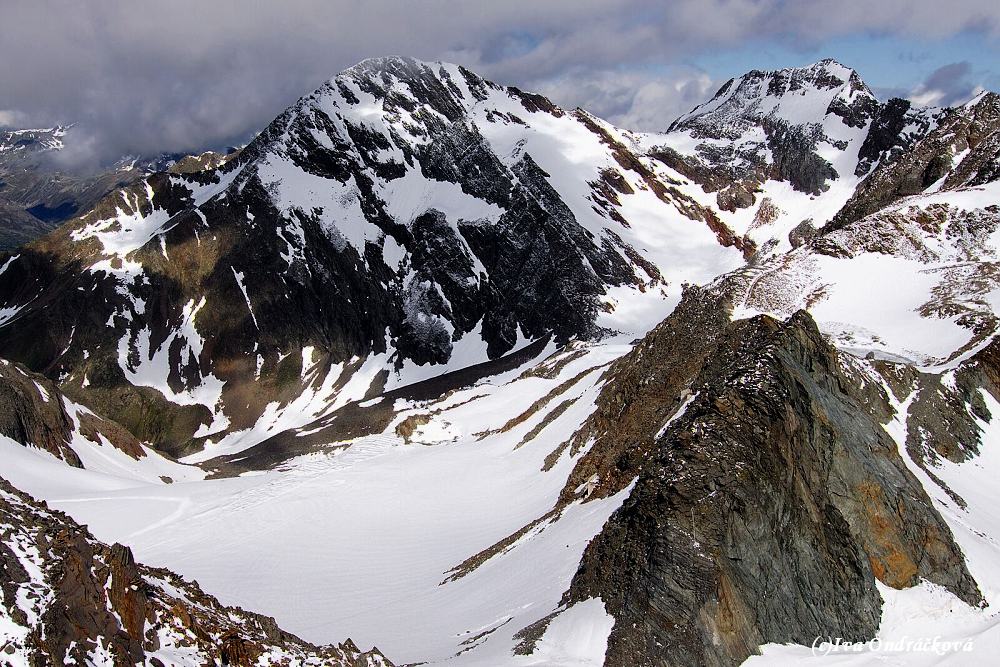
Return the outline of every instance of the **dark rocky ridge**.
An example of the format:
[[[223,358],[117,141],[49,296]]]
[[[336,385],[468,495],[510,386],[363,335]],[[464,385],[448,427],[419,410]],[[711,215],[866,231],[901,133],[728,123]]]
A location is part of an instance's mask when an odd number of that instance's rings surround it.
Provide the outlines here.
[[[130,432],[117,424],[87,411],[75,409],[72,416],[67,412],[66,401],[55,383],[45,377],[28,371],[19,365],[0,358],[0,434],[24,446],[37,447],[49,452],[74,467],[82,467],[79,457],[71,446],[75,434],[101,445],[101,438],[129,456],[139,459],[146,455],[139,442]]]
[[[121,365],[132,369],[169,340],[166,383],[172,393],[194,392],[212,376],[225,386],[219,406],[234,431],[252,426],[272,399],[284,404],[305,389],[298,352],[307,346],[323,351],[322,368],[394,348],[394,362],[441,363],[450,357],[454,342],[478,327],[491,359],[508,353],[519,337],[537,340],[551,334],[558,342],[603,335],[594,324],[607,288],[626,285],[642,291],[663,284],[662,271],[616,233],[630,226],[619,210],[621,201],[635,193],[624,174],[655,194],[666,207],[712,229],[720,245],[737,247],[750,260],[759,249],[747,236],[737,236],[711,207],[701,205],[610,132],[607,125],[582,111],[567,114],[545,98],[487,82],[469,71],[402,58],[365,60],[287,110],[241,152],[227,160],[203,156],[180,161],[171,174],[156,174],[100,203],[87,215],[26,248],[1,276],[0,304],[24,309],[1,330],[0,353],[56,380],[67,395],[117,419],[138,436],[175,455],[198,449],[203,440],[193,435],[212,421],[211,410],[195,401],[172,402],[151,386],[134,386]],[[822,194],[831,179],[843,177],[817,152],[820,144],[838,144],[816,123],[795,124],[762,113],[761,96],[833,95],[825,114],[857,129],[874,119],[862,149],[862,163],[878,165],[838,218],[845,220],[908,193],[910,153],[927,153],[917,138],[937,121],[894,103],[879,105],[856,73],[830,60],[805,68],[746,74],[671,127],[706,138],[695,156],[663,148],[649,154],[716,195],[719,209],[729,211],[755,205],[762,182],[783,179],[802,192]],[[615,164],[589,183],[594,210],[609,223],[598,235],[582,224],[530,154],[499,155],[483,133],[487,124],[527,128],[534,114],[578,122],[603,143]],[[395,219],[379,188],[416,174],[432,183],[454,183],[464,194],[501,210],[499,220],[451,219],[432,200],[410,220]],[[273,162],[321,179],[324,188],[353,187],[361,220],[340,219],[332,204],[304,199],[282,209],[276,183],[266,175]],[[127,215],[170,218],[161,231],[128,256],[143,269],[137,276],[84,230],[115,216],[119,208]],[[970,184],[989,177],[996,165],[995,102],[988,94],[972,108],[976,119],[965,143],[976,148],[952,178]],[[516,105],[516,111],[490,111],[487,121],[471,121],[470,109],[495,98]],[[385,119],[375,126],[351,114],[360,104],[379,104]],[[200,349],[181,329],[201,303],[197,323]],[[194,202],[195,192],[209,186],[220,193],[206,202]],[[363,226],[375,232],[359,242],[346,238]],[[760,140],[725,145],[747,131]],[[401,266],[388,259],[393,247],[406,256]],[[799,246],[811,232],[804,226],[793,234]]]
[[[227,382],[224,403],[233,429],[250,426],[268,401],[288,402],[303,390],[301,347],[323,349],[319,375],[346,360],[342,383],[369,353],[385,350],[385,331],[403,357],[422,362],[445,360],[455,339],[480,323],[492,362],[387,393],[377,406],[348,405],[308,426],[309,438],[290,430],[217,463],[223,475],[266,467],[332,441],[385,430],[394,398],[429,398],[514,362],[503,355],[521,334],[561,341],[601,334],[591,324],[607,285],[656,285],[659,272],[611,231],[600,238],[581,226],[530,154],[510,165],[492,150],[479,128],[465,120],[465,104],[501,92],[524,108],[496,120],[518,126],[533,112],[577,119],[606,144],[618,165],[589,185],[604,216],[627,228],[615,206],[632,189],[622,175],[634,171],[657,197],[712,228],[721,243],[753,253],[712,211],[683,196],[584,111],[568,114],[540,96],[495,86],[462,69],[457,76],[405,58],[366,61],[286,112],[236,159],[215,171],[159,176],[126,192],[143,215],[166,211],[170,228],[131,255],[147,269],[144,279],[124,286],[109,272],[87,271],[102,255],[96,239],[76,242],[72,233],[114,211],[121,199],[106,200],[86,221],[32,245],[3,275],[0,297],[26,308],[0,335],[0,349],[59,380],[66,393],[115,416],[168,452],[183,453],[201,445],[192,434],[210,418],[206,407],[168,403],[155,389],[131,386],[120,367],[118,341],[125,336],[129,363],[138,361],[144,326],[154,348],[181,329],[187,307],[205,295],[211,305],[198,322],[206,343],[197,355],[185,339],[174,338],[169,350],[171,390],[193,389],[209,372]],[[639,478],[630,498],[590,547],[565,603],[600,595],[615,619],[608,664],[737,664],[765,641],[811,642],[818,634],[868,639],[878,624],[880,601],[874,581],[905,588],[924,578],[939,583],[974,605],[980,597],[950,533],[881,425],[893,417],[891,401],[912,395],[906,454],[932,476],[935,459],[965,460],[976,453],[980,421],[989,418],[978,389],[997,394],[997,345],[986,347],[948,381],[897,364],[858,361],[836,353],[802,312],[782,323],[765,317],[730,323],[730,277],[710,289],[690,288],[675,313],[608,370],[595,414],[549,458],[593,444],[574,469],[550,518],[571,502],[607,497]],[[855,74],[846,81],[817,69],[808,81],[783,72],[744,77],[771,94],[849,86],[856,104],[833,104],[826,110],[857,130],[871,120],[857,174],[869,174],[841,218],[854,236],[802,223],[793,230],[793,245],[840,257],[863,251],[936,259],[908,233],[908,217],[889,212],[851,221],[942,179],[943,189],[986,182],[997,177],[996,96],[937,116],[922,114],[897,101],[877,106]],[[816,151],[827,138],[818,126],[741,115],[730,128],[705,124],[705,137],[725,140],[730,129],[760,131],[766,140],[748,150],[706,149],[697,159],[666,149],[650,154],[714,193],[725,211],[753,205],[764,179],[787,180],[798,191],[819,194],[838,173]],[[308,200],[284,213],[258,169],[274,153],[332,186],[356,183],[364,219],[380,232],[358,249]],[[394,218],[373,184],[401,179],[410,170],[504,209],[497,224],[450,218],[432,205],[407,222]],[[940,206],[921,211],[915,223],[970,246],[995,227],[996,210],[959,214]],[[385,134],[343,119],[319,102],[329,93],[352,105],[371,95],[399,121]],[[404,269],[397,272],[383,254],[390,239],[410,254]],[[224,195],[195,208],[192,193],[217,182]],[[962,314],[983,335],[995,328],[995,318]],[[251,655],[243,639],[232,640],[232,655]],[[253,278],[246,300],[234,272]],[[403,131],[422,133],[428,142],[410,142]],[[16,404],[22,412],[43,407],[31,401]],[[366,399],[384,389],[376,379]],[[950,158],[969,148],[960,165]],[[685,408],[661,435],[659,428]]]
[[[921,193],[943,178],[940,190],[948,190],[963,186],[974,186],[993,181],[1000,175],[1000,97],[994,93],[985,93],[968,105],[943,110],[933,115],[926,113],[909,113],[909,103],[892,99],[883,109],[862,146],[858,172],[874,167],[832,222],[831,227],[840,227],[878,211],[906,196]],[[908,134],[901,132],[909,123],[916,127]],[[959,165],[954,160],[960,155],[964,156]]]
[[[599,474],[598,496],[614,492],[636,474],[640,475],[632,494],[588,548],[565,601],[570,602],[600,596],[615,620],[607,655],[608,665],[736,665],[768,641],[810,644],[817,635],[868,640],[878,629],[881,604],[874,579],[899,589],[925,579],[944,585],[972,605],[982,598],[949,531],[881,425],[892,416],[883,388],[862,372],[844,364],[803,312],[782,324],[764,316],[719,327],[702,347],[711,350],[688,368],[669,371],[678,360],[664,344],[664,327],[676,334],[683,318],[706,303],[705,294],[692,294],[664,324],[609,372],[611,379],[601,397],[612,402],[599,410],[591,427],[600,424],[600,412],[615,405],[618,428],[604,432],[566,486]],[[657,437],[658,428],[677,406],[690,373],[691,404]],[[704,324],[689,323],[699,334]]]

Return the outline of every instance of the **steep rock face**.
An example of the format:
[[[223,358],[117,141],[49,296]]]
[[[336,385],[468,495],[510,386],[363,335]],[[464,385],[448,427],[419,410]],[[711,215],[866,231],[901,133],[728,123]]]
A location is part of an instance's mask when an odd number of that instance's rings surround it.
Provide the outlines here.
[[[315,647],[278,628],[273,619],[223,605],[194,584],[164,569],[149,568],[135,562],[128,546],[102,544],[69,517],[36,501],[0,478],[0,618],[4,623],[4,657],[26,665],[64,664],[143,665],[151,666],[220,664],[247,667],[256,664],[312,664],[349,667],[391,667],[391,663],[376,649],[362,653],[350,640],[335,646]]]
[[[513,154],[503,156],[484,131],[516,132],[528,122],[514,113],[533,114],[536,123],[567,116],[546,99],[497,86],[459,67],[429,64],[401,58],[372,59],[352,68],[278,119],[251,150],[268,157],[259,172],[265,185],[285,191],[290,185],[279,164],[283,158],[310,175],[328,179],[343,203],[357,201],[364,219],[352,221],[338,205],[316,206],[321,227],[343,254],[355,257],[356,269],[372,270],[369,253],[399,282],[406,316],[411,323],[419,312],[429,329],[457,340],[482,320],[482,334],[493,358],[511,349],[520,331],[531,339],[552,332],[561,340],[589,332],[598,298],[609,285],[639,285],[649,280],[619,247],[622,241],[606,229],[595,235],[589,225],[582,225],[535,159],[515,141]],[[435,345],[407,333],[394,343],[402,358],[440,362],[447,360],[451,347],[443,342]],[[466,256],[462,266],[432,260],[428,245],[429,215],[436,221],[433,254]],[[378,106],[383,122],[373,125],[357,117],[357,110],[371,104]],[[389,315],[381,328],[398,326],[398,314]],[[298,199],[283,199],[278,206],[300,206]],[[441,292],[440,299],[425,296],[428,289]],[[485,118],[478,118],[477,106],[486,106]],[[328,137],[317,145],[317,133]],[[396,306],[396,295],[387,297]]]
[[[874,579],[894,587],[912,586],[924,578],[947,587],[972,605],[981,598],[950,532],[882,426],[893,414],[877,375],[860,362],[845,363],[821,336],[808,316],[801,312],[783,324],[765,317],[734,322],[718,333],[684,400],[669,397],[658,404],[680,405],[665,424],[643,417],[658,390],[658,360],[673,357],[653,335],[629,355],[649,369],[638,393],[623,400],[618,410],[620,427],[604,438],[625,442],[630,456],[583,472],[621,480],[640,474],[633,493],[588,548],[567,598],[569,602],[600,596],[616,621],[608,646],[607,665],[736,665],[766,642],[811,643],[815,637],[832,635],[859,640],[873,636],[879,624],[881,601]],[[605,395],[619,396],[618,386],[633,387],[638,366],[628,366],[605,387]],[[595,460],[597,448],[609,448],[599,440],[588,456]],[[654,445],[644,455],[642,442]],[[598,493],[612,492],[620,481]]]
[[[937,109],[925,109],[914,107],[910,101],[898,98],[892,98],[886,104],[881,106],[873,119],[867,135],[859,151],[858,162],[855,172],[858,177],[867,175],[879,161],[890,162],[912,148],[913,144],[924,137],[935,126],[942,111]]]
[[[964,186],[978,186],[995,181],[1000,173],[1000,97],[993,93],[984,93],[965,105],[945,110],[908,110],[908,104],[894,99],[886,106],[862,147],[858,169],[861,173],[876,164],[834,220],[834,225],[840,226],[874,213],[906,196],[929,192],[954,190]]]
[[[595,410],[567,444],[572,453],[592,444],[574,468],[563,489],[561,501],[566,502],[577,496],[581,485],[588,485],[590,497],[604,497],[615,493],[628,486],[643,463],[653,452],[657,430],[692,397],[692,385],[711,355],[718,351],[720,339],[729,323],[729,297],[724,293],[690,286],[671,315],[646,335],[641,346],[614,362],[606,374],[611,380],[602,391],[596,402]]]
[[[103,418],[64,398],[54,383],[43,376],[32,373],[17,364],[0,359],[0,434],[22,445],[40,448],[76,467],[83,467],[79,457],[73,447],[75,438],[83,438],[97,444],[108,443],[127,456],[138,459],[146,455],[140,443],[127,431],[117,424]]]
[[[286,407],[312,385],[304,376],[314,360],[319,366],[317,385],[344,386],[365,358],[389,372],[405,364],[443,363],[450,360],[455,342],[481,349],[475,362],[501,356],[520,342],[552,335],[558,342],[601,334],[597,319],[626,297],[660,299],[670,280],[687,275],[693,253],[704,252],[712,261],[694,270],[709,276],[739,263],[740,241],[716,216],[669,185],[669,177],[650,160],[634,154],[620,131],[583,113],[569,115],[544,98],[488,82],[460,67],[389,57],[368,61],[348,70],[283,113],[236,157],[213,171],[157,174],[108,198],[83,217],[23,250],[0,273],[0,299],[5,305],[0,352],[58,380],[65,392],[117,418],[138,436],[176,454],[196,449],[207,439],[254,428],[271,402]],[[660,234],[683,236],[684,244],[660,243]],[[582,162],[572,157],[582,149],[589,156]],[[367,379],[378,390],[374,372]]]
[[[667,131],[678,139],[668,138],[664,147],[650,153],[702,185],[710,192],[718,191],[717,202],[721,209],[731,212],[754,205],[756,192],[768,179],[787,182],[797,191],[817,196],[829,188],[828,182],[842,176],[823,154],[847,149],[844,134],[863,132],[879,107],[879,103],[857,73],[832,60],[824,60],[810,66],[767,72],[755,70],[724,84],[712,99],[677,119]],[[695,147],[694,155],[682,156],[671,145],[683,146],[683,137]]]
[[[503,558],[567,528],[575,511],[591,509],[632,486],[631,497],[588,549],[564,604],[600,597],[614,621],[608,664],[735,664],[767,642],[811,642],[817,635],[869,639],[877,628],[881,602],[876,582],[902,589],[926,578],[975,605],[981,598],[948,529],[915,477],[935,479],[935,465],[977,456],[989,393],[998,396],[995,296],[997,287],[996,102],[988,94],[957,110],[919,110],[899,101],[878,104],[856,74],[835,63],[745,75],[661,135],[626,133],[580,110],[566,112],[539,96],[489,83],[460,67],[391,58],[362,62],[294,105],[233,160],[198,159],[119,192],[81,220],[28,247],[0,269],[0,350],[47,374],[70,397],[97,407],[170,453],[198,455],[214,473],[233,475],[355,446],[361,436],[397,434],[405,443],[486,449],[482,440],[519,428],[508,449],[535,454],[529,483],[547,489],[530,522],[483,549],[475,543],[445,575],[447,585],[474,586],[479,567],[504,568]],[[106,559],[124,573],[103,584],[128,639],[114,649],[132,658],[147,650],[136,636],[155,610],[126,551],[113,547]],[[38,424],[17,416],[0,425],[23,444],[38,443],[69,461],[63,417],[26,384],[0,396],[16,412],[45,414]],[[493,388],[469,386],[536,360],[506,387],[507,399],[544,377],[555,385],[485,431],[478,420],[511,408],[487,403]],[[246,633],[222,631],[210,640],[224,663],[252,662],[269,655]],[[641,311],[662,313],[662,297],[689,280],[708,286],[687,288],[674,313],[624,356],[625,342],[649,329]],[[529,652],[546,622],[535,606],[515,650]],[[491,635],[502,644],[504,624],[470,632],[462,652]],[[602,326],[632,332],[604,345]],[[412,374],[413,366],[455,361],[454,366]],[[539,363],[550,336],[563,346]],[[846,204],[843,223],[826,224]]]
[[[944,461],[960,463],[974,459],[982,453],[983,441],[983,424],[991,423],[994,417],[984,402],[984,392],[996,399],[1000,396],[1000,345],[994,338],[956,368],[944,373],[923,372],[910,366],[877,361],[875,366],[898,403],[905,403],[907,412],[905,444],[910,459],[951,496],[959,506],[965,506],[965,501],[956,495],[939,479],[933,470]]]

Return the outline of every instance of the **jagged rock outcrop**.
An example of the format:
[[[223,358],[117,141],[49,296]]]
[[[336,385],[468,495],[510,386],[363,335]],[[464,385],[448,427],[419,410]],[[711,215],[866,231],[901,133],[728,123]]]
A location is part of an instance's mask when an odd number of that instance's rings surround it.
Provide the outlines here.
[[[74,438],[84,438],[96,444],[107,442],[128,456],[138,459],[146,455],[139,441],[121,426],[65,399],[54,382],[12,362],[0,359],[0,434],[26,446],[32,446],[45,450],[75,467],[82,467],[80,459],[73,447]]]
[[[842,361],[804,312],[782,323],[765,316],[707,327],[691,315],[692,309],[704,318],[705,294],[691,294],[668,320],[612,369],[603,410],[616,412],[616,429],[596,417],[589,427],[603,430],[570,481],[599,475],[598,494],[611,493],[638,473],[634,492],[587,549],[566,601],[600,597],[616,620],[606,655],[608,665],[736,665],[766,642],[810,644],[816,636],[836,636],[858,640],[870,638],[878,628],[881,604],[875,579],[895,588],[911,586],[924,579],[943,585],[972,605],[982,598],[949,531],[882,425],[893,417],[885,390],[859,362]],[[694,363],[679,362],[674,353],[685,318],[692,332],[709,332]]]
[[[338,645],[317,647],[279,629],[273,619],[224,605],[192,583],[166,570],[137,564],[128,546],[102,544],[68,516],[30,498],[0,477],[0,618],[4,623],[5,641],[0,659],[27,665],[69,664],[142,665],[152,666],[221,664],[234,666],[315,664],[336,667],[391,667],[391,662],[376,649],[362,653],[350,640]]]
[[[995,180],[1000,173],[1000,97],[993,93],[983,93],[965,105],[944,110],[909,110],[909,104],[898,100],[891,100],[876,120],[861,150],[858,172],[871,170],[833,221],[834,226],[841,226],[874,213],[907,196],[923,193],[934,186],[936,190],[947,190],[965,186],[982,185]]]
[[[943,460],[959,463],[973,459],[981,453],[983,432],[981,424],[992,422],[993,416],[984,402],[983,391],[1000,401],[1000,344],[994,339],[951,372],[943,373],[924,372],[907,365],[876,362],[875,367],[883,378],[898,403],[907,402],[906,448],[911,460],[947,491],[952,492],[935,476],[934,469]],[[964,505],[964,500],[953,495],[958,505]]]
[[[862,177],[868,174],[875,165],[881,161],[890,162],[904,152],[912,148],[913,144],[927,133],[935,120],[935,113],[913,108],[911,101],[893,97],[885,105],[880,107],[872,122],[867,135],[859,151],[855,175]]]

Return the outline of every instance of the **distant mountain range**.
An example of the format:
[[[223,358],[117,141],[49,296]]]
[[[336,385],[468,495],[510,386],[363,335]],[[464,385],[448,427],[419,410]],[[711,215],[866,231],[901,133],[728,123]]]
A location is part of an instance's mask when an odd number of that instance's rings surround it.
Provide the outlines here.
[[[45,234],[64,222],[91,209],[96,203],[111,193],[153,173],[166,170],[183,159],[194,157],[184,154],[163,154],[151,157],[124,156],[111,165],[101,168],[66,168],[57,158],[58,152],[65,148],[65,142],[73,140],[72,126],[41,129],[0,129],[0,250],[12,250]],[[210,164],[207,155],[199,156],[201,165]]]

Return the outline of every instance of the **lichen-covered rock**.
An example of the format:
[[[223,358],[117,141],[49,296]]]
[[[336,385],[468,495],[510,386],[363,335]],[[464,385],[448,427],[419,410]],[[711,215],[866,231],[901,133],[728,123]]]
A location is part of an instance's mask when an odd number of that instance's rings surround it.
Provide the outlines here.
[[[632,494],[588,548],[565,601],[600,597],[616,620],[606,655],[608,665],[736,665],[768,642],[809,644],[816,636],[837,636],[858,640],[871,638],[879,627],[881,603],[875,580],[900,589],[925,579],[943,585],[972,605],[982,599],[950,532],[882,425],[893,415],[888,398],[871,368],[843,363],[804,312],[782,323],[764,316],[730,323],[717,314],[726,304],[692,291],[669,319],[612,368],[595,417],[578,436],[595,439],[566,487],[569,494],[578,480],[599,476],[598,496],[614,492],[639,475]],[[599,416],[606,413],[617,415],[613,425]]]

